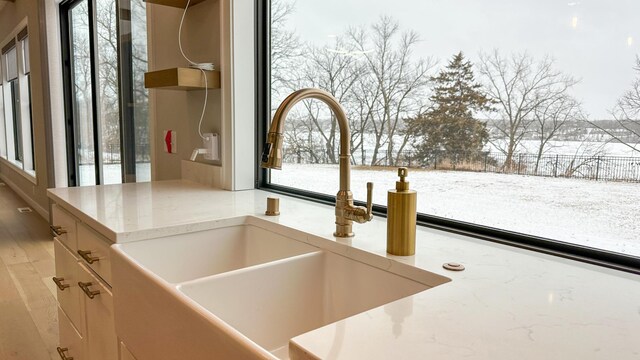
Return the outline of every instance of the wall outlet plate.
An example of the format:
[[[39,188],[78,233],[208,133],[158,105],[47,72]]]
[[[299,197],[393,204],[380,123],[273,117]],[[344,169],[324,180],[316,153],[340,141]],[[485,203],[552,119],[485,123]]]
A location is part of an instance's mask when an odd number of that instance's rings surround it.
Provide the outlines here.
[[[219,138],[218,134],[214,133],[207,133],[203,134],[203,138],[204,136],[203,142],[203,146],[206,151],[204,154],[204,160],[217,161],[220,159],[219,152]]]

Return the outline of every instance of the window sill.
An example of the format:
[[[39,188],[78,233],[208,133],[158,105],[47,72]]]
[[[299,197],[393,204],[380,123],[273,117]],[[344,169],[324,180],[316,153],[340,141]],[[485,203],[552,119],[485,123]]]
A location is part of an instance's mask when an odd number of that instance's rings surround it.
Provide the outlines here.
[[[541,253],[560,257],[631,273],[640,274],[640,259],[637,257],[560,241],[556,240],[499,229],[433,216],[422,214],[418,214],[418,227],[430,228],[464,236],[483,240]],[[336,197],[278,185],[261,183],[256,189],[294,197],[299,199],[334,206]],[[374,203],[373,210],[374,214],[386,218],[386,207]],[[362,206],[367,205],[355,200],[356,205]]]
[[[7,165],[10,168],[35,185],[38,185],[36,174],[35,170],[24,170],[22,167],[22,162],[9,160],[3,157],[0,157],[0,163]]]

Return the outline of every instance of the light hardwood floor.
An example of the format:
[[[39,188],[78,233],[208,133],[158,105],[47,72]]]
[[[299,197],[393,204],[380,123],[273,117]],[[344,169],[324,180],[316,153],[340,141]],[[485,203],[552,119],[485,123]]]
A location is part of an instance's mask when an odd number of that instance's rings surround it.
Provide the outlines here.
[[[57,310],[55,286],[51,279],[55,274],[53,242],[49,233],[47,221],[35,212],[29,213],[19,213],[17,208],[29,206],[7,186],[0,186],[0,360],[22,359],[26,360],[57,359],[56,347],[58,342]]]

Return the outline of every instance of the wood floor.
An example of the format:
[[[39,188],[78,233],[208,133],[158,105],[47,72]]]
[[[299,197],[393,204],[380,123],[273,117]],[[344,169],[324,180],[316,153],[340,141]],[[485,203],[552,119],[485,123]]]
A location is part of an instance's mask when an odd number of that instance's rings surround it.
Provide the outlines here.
[[[57,359],[56,347],[58,343],[57,308],[55,296],[55,286],[50,278],[55,275],[54,253],[52,239],[49,234],[47,221],[35,212],[29,213],[19,213],[16,208],[29,206],[8,187],[0,185],[0,360],[22,359],[26,360]]]

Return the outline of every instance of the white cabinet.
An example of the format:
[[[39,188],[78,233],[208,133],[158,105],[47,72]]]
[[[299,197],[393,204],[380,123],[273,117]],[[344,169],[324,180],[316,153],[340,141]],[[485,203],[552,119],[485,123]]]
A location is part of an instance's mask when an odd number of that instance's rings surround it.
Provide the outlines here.
[[[109,282],[111,278],[111,270],[109,256],[109,243],[99,234],[59,207],[54,205],[52,231],[55,237],[54,242],[56,276],[52,279],[57,287],[58,310],[60,341],[57,351],[61,359],[88,360],[117,360],[119,356],[119,345],[115,331],[113,311],[113,298]]]
[[[87,334],[87,340],[86,342],[88,359],[95,360],[113,360],[118,358],[118,344],[115,331],[113,312],[113,297],[109,288],[100,280],[83,264],[80,267],[80,285],[83,291],[83,298],[85,310]]]
[[[84,352],[84,342],[82,336],[78,333],[76,328],[72,325],[71,321],[60,307],[58,307],[59,336],[60,344],[56,349],[61,359],[66,360],[71,359],[78,360],[85,359]]]
[[[56,238],[54,241],[54,245],[56,276],[52,279],[57,287],[57,298],[60,309],[64,312],[72,324],[82,336],[84,333],[85,326],[81,298],[81,290],[78,284],[80,280],[78,272],[79,268],[77,258]]]

